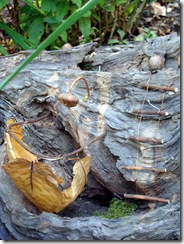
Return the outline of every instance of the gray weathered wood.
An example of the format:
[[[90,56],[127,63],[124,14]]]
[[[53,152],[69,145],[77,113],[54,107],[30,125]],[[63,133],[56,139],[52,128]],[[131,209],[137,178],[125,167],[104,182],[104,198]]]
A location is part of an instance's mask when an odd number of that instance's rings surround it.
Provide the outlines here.
[[[180,71],[178,67],[178,57],[180,50],[180,39],[176,34],[155,39],[151,39],[146,42],[121,46],[95,48],[95,44],[88,44],[67,50],[43,52],[21,71],[0,93],[0,142],[1,166],[6,160],[6,152],[3,140],[3,133],[6,120],[13,115],[18,121],[39,116],[46,110],[50,110],[57,99],[58,94],[67,92],[72,81],[79,77],[84,77],[88,82],[91,94],[90,100],[86,102],[82,100],[87,93],[83,81],[79,81],[73,91],[80,101],[76,107],[69,108],[59,103],[57,107],[58,113],[56,117],[52,116],[47,120],[25,129],[25,141],[36,151],[50,155],[54,155],[64,152],[70,152],[80,145],[85,146],[92,138],[106,131],[105,138],[92,144],[86,151],[91,154],[91,172],[96,179],[100,183],[115,195],[123,199],[124,193],[134,193],[160,197],[169,199],[172,204],[168,205],[154,203],[150,212],[138,212],[129,217],[116,220],[107,220],[96,217],[74,218],[69,218],[47,213],[38,214],[37,210],[15,187],[1,167],[0,172],[0,203],[1,208],[0,221],[8,232],[10,239],[25,240],[139,240],[153,240],[180,239],[179,207],[180,191],[180,92],[166,92],[155,90],[147,91],[139,85],[148,82],[158,85],[176,87],[180,91]],[[27,51],[5,57],[0,57],[0,76],[2,81],[29,54]],[[148,68],[148,58],[155,54],[159,54],[165,57],[165,68],[152,75]],[[140,109],[156,111],[158,108],[168,112],[168,116],[160,117],[156,115],[143,115],[141,121],[139,115],[132,113],[134,109]],[[121,168],[130,165],[167,169],[166,173],[156,173],[149,171],[132,171]],[[132,141],[127,138],[131,136],[150,137],[164,140],[162,144],[158,144]],[[51,164],[55,171],[62,175],[66,179],[71,177],[71,169],[63,169],[64,162]],[[90,66],[91,70],[80,70],[85,65]]]

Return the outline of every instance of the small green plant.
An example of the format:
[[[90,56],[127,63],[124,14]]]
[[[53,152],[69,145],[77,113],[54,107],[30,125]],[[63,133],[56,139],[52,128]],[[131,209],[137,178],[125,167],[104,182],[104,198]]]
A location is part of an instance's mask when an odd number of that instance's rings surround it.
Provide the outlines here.
[[[61,48],[65,43],[69,42],[73,46],[78,45],[82,43],[89,42],[93,40],[98,42],[98,46],[105,44],[111,45],[116,44],[127,44],[125,37],[127,38],[132,36],[138,25],[144,9],[149,2],[149,0],[99,0],[95,6],[87,11],[69,28],[61,33],[56,40],[51,43],[47,48],[50,50],[56,49],[57,50]],[[15,36],[13,40],[17,46],[18,50],[25,49],[35,49],[58,28],[61,24],[65,22],[67,18],[91,0],[38,0],[13,0],[13,5],[11,0],[0,0],[0,11],[4,8],[7,8],[11,18],[11,27],[13,31],[17,32],[20,36],[11,35]],[[0,22],[8,25],[1,15],[1,11],[0,14]],[[9,4],[11,4],[13,7],[9,8]],[[7,32],[4,25],[3,29]]]
[[[73,13],[83,6],[88,1],[84,0],[73,0],[69,1],[63,0],[58,1],[54,0],[53,1],[47,0],[34,1],[28,0],[22,0],[27,4],[20,8],[20,25],[22,30],[27,37],[37,46],[39,45],[41,41],[48,37],[51,33]],[[60,49],[64,43],[70,42],[73,45],[79,44],[81,41],[86,42],[90,42],[91,26],[91,12],[89,9],[71,28],[65,31],[59,36],[57,40],[53,42],[49,48],[50,50],[56,49]]]
[[[99,4],[93,9],[91,14],[93,22],[93,26],[97,27],[98,33],[94,36],[99,36],[99,47],[103,43],[107,43],[110,45],[117,43],[118,44],[127,44],[124,36],[131,37],[136,29],[140,22],[140,19],[145,8],[149,0],[111,0],[113,1],[105,0],[101,0]],[[116,33],[120,36],[116,39]],[[123,39],[122,37],[123,34]]]
[[[95,216],[98,216],[103,218],[114,219],[121,217],[128,216],[133,212],[134,212],[137,207],[137,205],[133,203],[131,203],[125,202],[119,199],[115,198],[113,198],[110,202],[110,204],[108,210],[104,213],[93,212]]]
[[[153,31],[148,28],[144,28],[143,31],[143,33],[139,35],[134,38],[135,41],[141,41],[145,40],[149,38],[154,38],[158,37],[158,36],[155,31]]]
[[[34,44],[21,34],[19,23],[19,0],[15,0],[13,1],[14,5],[14,8],[10,9],[8,5],[9,0],[1,0],[0,3],[0,29],[7,33],[11,39],[15,44],[18,52],[19,51],[22,49],[27,50],[31,49],[31,46],[34,46]],[[10,14],[11,18],[11,24],[6,24],[2,16],[2,10],[7,6],[9,14]],[[8,53],[6,45],[6,43],[3,43],[3,45],[0,45],[0,55],[7,55]]]
[[[100,0],[90,0],[84,5],[80,8],[78,9],[74,12],[63,22],[41,43],[22,63],[4,80],[0,83],[0,90],[7,84],[9,83],[11,79],[15,77],[21,70],[37,56],[39,55],[39,53],[49,46],[52,43],[69,28],[78,20],[87,12],[97,4]]]
[[[87,102],[89,97],[88,98],[88,94],[87,94],[82,98],[82,102]]]
[[[119,29],[118,28],[117,32],[119,35],[119,39],[117,38],[110,39],[108,42],[108,45],[119,44],[129,44],[129,42],[128,41],[124,39],[125,35],[125,32]]]
[[[16,44],[18,51],[22,49],[33,49],[34,51],[18,66],[16,70],[5,79],[0,85],[0,90],[24,67],[42,51],[46,48],[50,50],[56,49],[60,49],[64,43],[68,42],[74,46],[86,42],[93,41],[98,41],[98,46],[105,44],[127,44],[125,37],[132,36],[139,23],[139,21],[146,6],[149,0],[95,0],[51,0],[13,0],[13,7],[11,12],[9,6],[10,0],[0,0],[0,27],[7,32],[11,39]],[[1,15],[1,10],[6,7],[7,7],[10,13],[13,25],[10,28]],[[0,46],[0,53],[5,56],[8,52],[8,50],[4,44]],[[150,32],[147,33],[148,38],[153,37],[154,33]]]

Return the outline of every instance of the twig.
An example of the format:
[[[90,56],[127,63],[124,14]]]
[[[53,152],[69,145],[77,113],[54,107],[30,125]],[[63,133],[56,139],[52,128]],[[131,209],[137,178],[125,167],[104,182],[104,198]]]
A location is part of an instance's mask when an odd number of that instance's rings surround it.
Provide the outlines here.
[[[44,120],[44,119],[49,117],[51,114],[51,112],[48,112],[47,114],[38,118],[28,120],[19,122],[15,122],[7,126],[6,130],[4,130],[8,133],[9,133],[11,128],[18,125],[23,125],[28,124],[35,123],[39,121]]]
[[[49,157],[39,153],[35,152],[31,149],[14,135],[10,130],[13,126],[28,124],[37,122],[48,117],[50,114],[50,113],[46,115],[39,118],[25,121],[20,122],[16,122],[11,124],[7,127],[6,132],[7,133],[15,140],[26,150],[35,155],[39,158],[37,159],[44,159],[52,161],[54,161],[71,156],[83,151],[83,150],[88,149],[89,146],[96,141],[102,138],[106,135],[106,132],[105,132],[98,136],[94,138],[85,146],[66,154],[60,154],[57,156]]]
[[[131,112],[139,114],[151,114],[155,115],[153,114],[161,116],[166,116],[170,114],[168,112],[160,111],[156,111],[142,110],[134,110]]]
[[[164,199],[156,197],[142,195],[134,194],[124,194],[124,198],[128,198],[142,200],[154,201],[161,202],[165,203],[170,204],[170,201],[168,199]]]
[[[154,138],[140,137],[128,137],[127,139],[129,140],[143,142],[150,142],[158,144],[163,144],[164,141],[161,139]]]
[[[88,99],[90,96],[90,90],[87,82],[85,78],[81,77],[80,77],[76,79],[75,79],[71,85],[68,92],[71,93],[72,90],[77,81],[82,80],[85,82],[86,87],[88,94]]]
[[[155,168],[151,167],[135,166],[123,166],[120,168],[130,170],[141,170],[152,171],[158,173],[162,173],[167,172],[167,169],[166,168],[164,169]]]
[[[105,132],[100,135],[92,139],[86,146],[82,147],[78,148],[80,149],[75,150],[72,152],[65,154],[61,155],[63,154],[53,157],[48,157],[50,158],[46,157],[48,158],[45,157],[45,159],[52,161],[58,160],[64,158],[71,156],[75,154],[77,154],[81,152],[86,149],[88,149],[89,146],[96,141],[103,138],[106,134],[106,132]]]
[[[10,136],[16,140],[22,147],[31,153],[37,156],[39,160],[40,159],[45,159],[50,161],[54,161],[69,157],[71,156],[79,153],[86,149],[88,149],[89,146],[96,141],[104,137],[106,133],[104,133],[96,137],[91,141],[87,144],[88,145],[84,147],[80,147],[80,148],[75,150],[72,152],[65,154],[60,154],[57,156],[49,157],[39,153],[35,152],[31,149],[18,139],[15,135],[10,132],[9,131]]]
[[[141,83],[140,85],[141,87],[149,89],[149,88],[152,89],[158,89],[166,91],[170,91],[177,92],[178,90],[178,88],[169,87],[165,86],[160,86],[156,85],[146,84]]]

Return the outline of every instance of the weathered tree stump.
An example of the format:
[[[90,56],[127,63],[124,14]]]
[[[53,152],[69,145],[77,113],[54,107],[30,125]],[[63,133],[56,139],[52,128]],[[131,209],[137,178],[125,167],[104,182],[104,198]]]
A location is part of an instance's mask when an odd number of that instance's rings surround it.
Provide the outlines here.
[[[4,240],[163,240],[180,239],[180,118],[180,71],[178,65],[178,56],[180,52],[180,37],[174,34],[130,45],[95,48],[95,44],[88,44],[58,51],[44,51],[20,72],[0,93],[0,152],[1,156],[0,177],[0,232]],[[109,220],[91,216],[70,218],[61,214],[54,214],[38,211],[22,194],[15,186],[2,168],[2,164],[7,161],[5,144],[3,140],[5,125],[8,118],[13,117],[19,121],[39,117],[47,110],[52,111],[59,94],[67,92],[72,82],[79,77],[84,77],[89,84],[91,95],[88,101],[83,100],[86,94],[85,85],[81,79],[72,91],[79,99],[79,104],[73,108],[66,107],[61,103],[57,105],[57,113],[45,120],[25,128],[24,140],[32,149],[46,155],[51,156],[72,151],[80,146],[84,146],[94,137],[106,132],[104,138],[95,142],[84,151],[91,155],[91,168],[90,177],[94,177],[96,192],[105,189],[117,197],[124,199],[124,194],[142,194],[170,200],[170,204],[150,202],[149,206],[151,210],[140,210],[128,217],[120,218],[116,220]],[[28,56],[30,52],[22,52],[1,58],[0,76],[2,81],[23,60]],[[149,71],[148,62],[149,57],[156,54],[165,57],[165,67],[154,74]],[[66,181],[72,178],[70,166],[66,167],[69,163],[57,161],[50,163],[46,160]],[[142,87],[141,83],[153,85],[178,88],[177,92]],[[148,170],[135,170],[126,169],[131,166],[148,167],[165,170],[168,172],[156,172]],[[140,110],[158,112],[153,113],[139,114]],[[87,184],[88,196],[90,195],[90,183]],[[160,111],[168,112],[164,115],[159,115]],[[143,141],[137,140],[141,138],[145,139]],[[98,194],[94,191],[91,195]],[[150,142],[146,138],[151,138]],[[142,205],[143,201],[138,202]]]

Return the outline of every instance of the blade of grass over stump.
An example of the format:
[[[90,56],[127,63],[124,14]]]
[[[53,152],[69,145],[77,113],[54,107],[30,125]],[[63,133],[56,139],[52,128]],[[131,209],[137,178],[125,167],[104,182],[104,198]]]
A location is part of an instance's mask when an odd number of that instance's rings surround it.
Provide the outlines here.
[[[58,26],[54,32],[44,41],[38,46],[36,50],[21,63],[16,70],[9,75],[5,80],[1,82],[0,86],[0,90],[10,82],[12,78],[13,78],[30,62],[43,50],[47,47],[61,35],[63,31],[67,30],[69,28],[89,10],[95,6],[101,0],[89,0],[85,5],[77,10],[66,19],[62,24]]]

